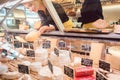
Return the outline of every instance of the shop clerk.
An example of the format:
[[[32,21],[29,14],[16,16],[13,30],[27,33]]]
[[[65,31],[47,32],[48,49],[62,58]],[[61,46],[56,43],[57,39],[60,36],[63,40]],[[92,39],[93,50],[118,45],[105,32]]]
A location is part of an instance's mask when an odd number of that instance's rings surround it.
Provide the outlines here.
[[[30,10],[38,13],[40,17],[42,24],[39,29],[39,31],[38,29],[39,35],[40,35],[45,32],[47,31],[58,30],[58,29],[55,23],[52,18],[47,9],[43,3],[42,0],[25,0],[27,1],[23,2],[23,5]],[[55,6],[56,11],[58,14],[65,28],[65,29],[69,29],[73,27],[73,24],[71,20],[69,19],[61,5],[57,3],[53,2],[52,1],[54,8]]]
[[[94,26],[92,24],[93,22],[99,19],[104,19],[102,7],[100,0],[84,0],[81,10],[81,16],[82,17],[78,18],[78,22],[82,22],[83,24],[83,26],[81,27],[86,28],[94,28]]]

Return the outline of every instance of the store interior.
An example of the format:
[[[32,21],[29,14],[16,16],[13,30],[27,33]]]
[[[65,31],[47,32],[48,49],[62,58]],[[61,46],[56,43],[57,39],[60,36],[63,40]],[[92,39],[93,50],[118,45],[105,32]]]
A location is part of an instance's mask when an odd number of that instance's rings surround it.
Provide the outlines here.
[[[86,29],[82,28],[82,22],[78,22],[77,20],[80,15],[80,10],[84,1],[85,0],[44,0],[44,3],[58,27],[59,31],[49,31],[44,33],[35,40],[33,41],[27,41],[25,37],[28,33],[34,30],[36,30],[34,25],[40,25],[41,18],[39,17],[38,13],[31,11],[18,2],[22,0],[0,0],[0,80],[120,80],[120,24],[120,0],[100,0],[102,5],[103,12],[104,18],[108,25],[108,27],[103,29],[97,28]],[[68,30],[64,30],[63,25],[59,20],[59,16],[55,14],[57,12],[51,11],[55,9],[54,8],[50,6],[52,2],[51,1],[59,3],[64,9],[67,15],[72,21],[74,23],[74,27],[71,28],[73,29]],[[35,38],[37,36],[31,34],[32,38],[31,40]]]

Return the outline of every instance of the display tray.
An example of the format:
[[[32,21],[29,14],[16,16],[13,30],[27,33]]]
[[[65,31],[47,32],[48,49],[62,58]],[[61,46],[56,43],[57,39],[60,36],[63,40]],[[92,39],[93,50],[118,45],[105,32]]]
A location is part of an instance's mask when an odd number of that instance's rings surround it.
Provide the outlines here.
[[[89,33],[102,34],[107,34],[113,32],[113,30],[111,29],[81,29],[77,28],[73,28],[69,30],[64,30],[65,32],[76,33],[86,33],[91,34]]]

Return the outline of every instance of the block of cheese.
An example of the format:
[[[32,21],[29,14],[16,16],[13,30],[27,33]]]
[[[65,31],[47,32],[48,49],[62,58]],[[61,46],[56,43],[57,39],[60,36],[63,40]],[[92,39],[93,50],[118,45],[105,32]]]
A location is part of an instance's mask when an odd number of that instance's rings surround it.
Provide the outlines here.
[[[120,46],[113,46],[108,49],[108,53],[112,54],[112,55],[120,58]]]
[[[96,65],[100,64],[99,63],[99,60],[102,59],[104,59],[105,55],[103,52],[106,50],[104,50],[105,48],[105,44],[103,43],[99,43],[95,42],[97,43],[94,42],[92,43],[91,44],[91,48],[90,55],[90,59],[94,60],[93,61],[93,64]]]
[[[96,80],[94,76],[86,76],[84,77],[75,77],[74,80]]]
[[[80,68],[76,68],[75,71],[75,77],[79,77],[88,76],[92,76],[94,73],[94,69],[91,67],[78,67]]]
[[[7,72],[2,74],[2,77],[5,79],[10,79],[14,80],[15,79],[20,78],[20,77],[22,74],[16,71],[12,72]]]
[[[39,32],[36,30],[34,30],[30,32],[25,36],[25,40],[30,42],[34,42],[35,40],[39,39]]]
[[[120,61],[119,63],[120,59],[120,46],[113,46],[108,48],[108,53],[109,53],[111,54],[106,54],[106,61],[110,63],[112,68],[115,69],[120,70]]]
[[[31,68],[29,69],[36,72],[41,71],[39,70],[43,67],[42,66],[40,62],[32,62],[29,67]]]
[[[112,74],[107,74],[108,78],[108,80],[120,80],[120,74],[114,74],[110,73]]]
[[[27,74],[25,74],[18,79],[19,80],[32,80],[31,76]]]
[[[0,63],[0,74],[5,73],[8,71],[8,67],[7,66]]]
[[[22,64],[28,66],[32,63],[30,61],[25,61],[21,62]]]
[[[38,74],[39,74],[39,79],[42,80],[63,80],[63,72],[61,68],[54,66],[53,67],[53,75],[51,72],[48,66],[46,66],[42,68],[41,69]]]
[[[48,57],[48,53],[47,49],[39,48],[38,47],[35,51],[35,61],[38,61],[36,62],[40,61],[42,65],[48,64],[47,63],[48,59],[47,61]]]
[[[63,67],[65,65],[69,65],[71,61],[70,58],[69,51],[65,50],[59,50],[59,56],[57,56],[53,51],[50,55],[50,59],[53,64],[59,66],[59,67]]]

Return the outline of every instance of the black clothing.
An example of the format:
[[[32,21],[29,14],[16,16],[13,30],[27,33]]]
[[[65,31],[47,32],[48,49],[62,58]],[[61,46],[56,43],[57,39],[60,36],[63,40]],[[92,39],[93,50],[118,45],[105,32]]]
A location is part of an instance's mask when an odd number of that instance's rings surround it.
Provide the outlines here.
[[[100,0],[85,0],[82,6],[81,13],[81,19],[80,17],[78,21],[83,23],[84,24],[92,22],[97,20],[98,19],[104,19],[102,12],[102,8]]]
[[[58,29],[54,21],[51,16],[47,10],[46,8],[46,14],[43,12],[45,11],[39,10],[38,13],[42,22],[42,26],[45,25],[49,26],[47,25],[51,24],[54,25],[56,30],[58,30]],[[58,15],[60,18],[62,22],[63,23],[69,20],[68,16],[67,15],[61,5],[57,3],[53,2],[53,5],[56,10],[56,11],[58,14]]]

